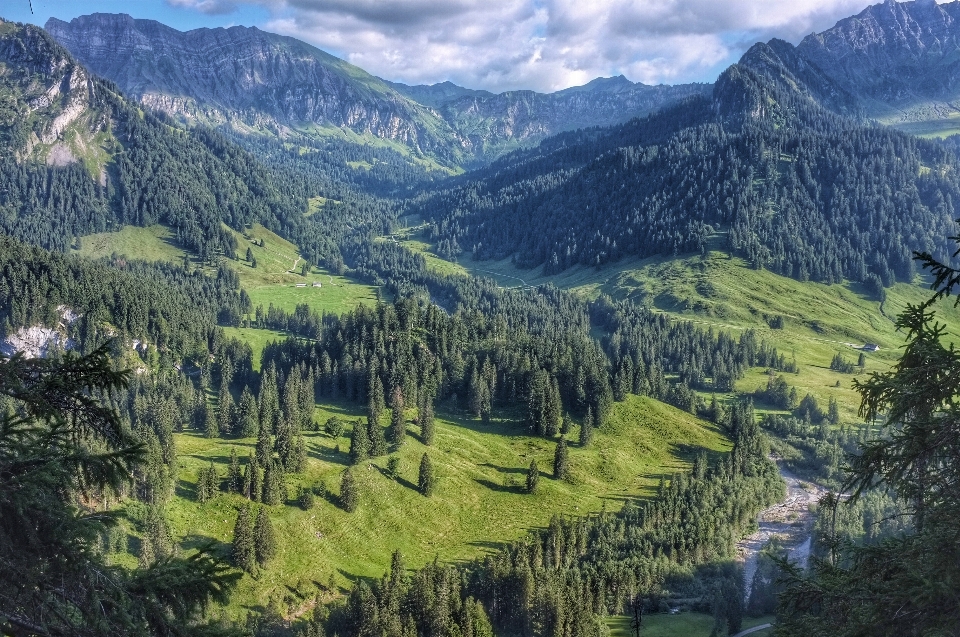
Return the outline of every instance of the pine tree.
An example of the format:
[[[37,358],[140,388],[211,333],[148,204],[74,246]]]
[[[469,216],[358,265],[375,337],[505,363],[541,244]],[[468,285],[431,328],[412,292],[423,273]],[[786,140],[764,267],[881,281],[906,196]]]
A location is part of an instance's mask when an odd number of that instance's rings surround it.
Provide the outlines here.
[[[238,456],[237,451],[235,446],[231,446],[231,454],[229,467],[227,477],[227,490],[231,493],[242,493],[243,489],[243,479]]]
[[[418,411],[418,424],[420,428],[421,435],[421,439],[424,445],[431,446],[433,443],[435,435],[435,427],[432,400],[428,394],[424,393],[423,401]]]
[[[435,476],[431,461],[428,455],[424,453],[421,459],[419,470],[418,487],[421,494],[428,497],[431,496],[435,488]]]
[[[834,396],[830,396],[828,406],[828,415],[827,417],[830,424],[835,425],[839,423],[840,419],[840,415],[838,403]]]
[[[580,430],[579,441],[580,446],[584,447],[588,446],[592,438],[593,430],[593,415],[592,408],[588,405],[586,414],[582,422]]]
[[[384,409],[384,389],[379,374],[372,366],[368,378],[368,420],[375,422],[379,422],[380,416]]]
[[[404,417],[404,396],[399,386],[394,388],[391,403],[391,413],[390,440],[394,445],[398,447],[402,445],[405,439],[406,431],[406,425]]]
[[[253,538],[253,532],[250,508],[250,504],[244,504],[239,511],[234,530],[232,551],[234,563],[237,567],[247,572],[252,572],[254,566],[255,552]]]
[[[560,434],[564,436],[570,433],[572,429],[572,421],[568,412],[564,412],[561,424]]]
[[[369,441],[369,455],[372,457],[379,457],[388,454],[388,446],[385,439],[384,430],[377,421],[368,418],[367,434]]]
[[[234,410],[234,403],[227,383],[222,382],[218,396],[217,428],[220,436],[228,436],[233,432]]]
[[[271,361],[261,376],[261,384],[259,396],[257,402],[259,407],[260,435],[268,437],[273,434],[280,419],[279,391],[275,365]]]
[[[263,486],[261,502],[272,506],[281,504],[283,497],[284,472],[281,464],[275,460],[271,460],[266,465],[264,469]]]
[[[557,444],[555,452],[553,473],[556,480],[562,480],[566,479],[569,473],[569,465],[568,450],[565,438],[561,437]]]
[[[526,481],[526,489],[528,493],[534,493],[537,487],[539,480],[539,469],[535,459],[532,459],[527,472]]]
[[[272,457],[273,447],[271,439],[271,428],[261,423],[258,432],[258,436],[255,450],[257,462],[261,467],[265,467],[267,463]]]
[[[343,509],[348,512],[354,512],[358,505],[359,497],[358,488],[355,482],[351,469],[348,467],[343,473],[341,478],[340,493],[340,503]]]
[[[266,566],[267,562],[276,554],[276,538],[272,524],[266,508],[262,507],[258,512],[253,529],[253,536],[254,550],[256,561],[261,567]]]
[[[352,464],[357,464],[365,460],[369,457],[369,452],[370,442],[367,433],[367,427],[359,418],[354,424],[351,434],[350,456]]]
[[[238,404],[234,435],[244,438],[248,438],[257,436],[259,429],[259,411],[256,400],[249,386],[245,386]]]
[[[202,429],[206,438],[213,438],[217,437],[218,431],[218,420],[217,416],[209,402],[205,402],[203,409],[203,420]]]

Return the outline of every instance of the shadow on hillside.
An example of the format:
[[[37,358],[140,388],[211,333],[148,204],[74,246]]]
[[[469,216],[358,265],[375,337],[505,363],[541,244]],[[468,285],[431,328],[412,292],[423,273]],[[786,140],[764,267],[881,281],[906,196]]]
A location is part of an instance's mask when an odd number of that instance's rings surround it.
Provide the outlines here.
[[[305,446],[307,451],[307,455],[312,458],[347,467],[350,463],[349,452],[342,450],[338,452],[334,449],[330,449],[321,444],[317,443],[311,444],[308,439],[305,439]]]
[[[220,541],[215,538],[198,534],[191,534],[184,537],[180,544],[182,548],[189,550],[199,549],[203,547],[209,547],[213,553],[222,557],[229,557],[232,549],[232,544]]]
[[[509,485],[499,484],[491,480],[483,479],[476,479],[475,481],[479,484],[495,492],[508,493],[523,493],[524,489],[519,485]]]
[[[410,481],[398,475],[391,475],[387,469],[376,465],[370,465],[375,467],[379,473],[389,480],[395,481],[402,486],[416,492],[420,492],[418,486]]]

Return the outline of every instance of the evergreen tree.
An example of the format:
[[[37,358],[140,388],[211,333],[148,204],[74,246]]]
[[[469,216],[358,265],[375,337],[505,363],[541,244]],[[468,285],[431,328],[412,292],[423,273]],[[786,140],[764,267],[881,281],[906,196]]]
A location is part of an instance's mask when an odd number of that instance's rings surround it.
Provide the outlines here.
[[[218,398],[217,427],[220,436],[226,436],[232,434],[234,427],[234,403],[227,383],[221,383]]]
[[[276,539],[271,520],[265,507],[261,507],[257,515],[253,530],[253,539],[256,562],[262,567],[266,566],[267,562],[276,554]]]
[[[340,504],[343,509],[348,512],[352,512],[356,510],[359,502],[359,492],[354,477],[349,467],[342,473],[340,489]]]
[[[351,434],[351,443],[349,452],[352,464],[357,464],[367,459],[370,454],[370,442],[367,433],[367,427],[359,418],[354,424]]]
[[[256,400],[249,386],[245,386],[240,398],[238,405],[234,435],[243,438],[257,437],[259,429],[259,411]]]
[[[261,502],[267,505],[275,506],[281,504],[283,500],[284,482],[284,474],[282,466],[277,460],[271,460],[264,466],[262,495]]]
[[[231,446],[231,454],[227,477],[227,490],[231,493],[243,493],[244,484],[243,483],[243,477],[237,452],[236,446]]]
[[[568,450],[565,438],[561,437],[557,444],[555,452],[553,476],[557,480],[565,480],[569,473],[569,465]]]
[[[385,402],[383,385],[378,372],[372,366],[368,378],[368,420],[374,422],[379,422],[379,418],[383,411]]]
[[[572,420],[568,412],[564,412],[561,424],[560,433],[562,436],[566,436],[572,429]]]
[[[536,491],[539,480],[539,470],[535,459],[531,461],[528,469],[526,479],[526,489],[528,493],[532,493]]]
[[[256,458],[258,463],[261,467],[265,467],[272,457],[273,453],[273,447],[271,437],[271,427],[265,426],[261,423],[259,427],[257,441],[255,449]]]
[[[840,419],[840,415],[838,403],[834,396],[830,396],[828,407],[828,413],[827,418],[830,424],[835,425],[839,424]]]
[[[435,488],[435,476],[431,460],[425,452],[422,457],[419,469],[418,484],[419,493],[427,497],[431,496]]]
[[[205,400],[202,409],[202,430],[206,438],[215,438],[218,434],[218,418],[211,405]]]
[[[390,440],[396,447],[402,445],[405,439],[406,431],[406,425],[404,417],[404,396],[399,386],[394,388],[391,401],[391,415]]]
[[[586,414],[581,425],[579,437],[579,443],[581,447],[587,447],[592,439],[593,431],[593,415],[592,408],[588,405]]]
[[[380,426],[377,420],[368,419],[367,428],[367,434],[369,441],[369,455],[372,457],[379,457],[387,454],[389,449],[384,434],[384,428]]]
[[[249,504],[243,504],[239,510],[234,529],[232,551],[234,564],[239,568],[247,572],[252,572],[254,566],[255,554],[250,506]]]
[[[261,377],[261,385],[258,400],[259,412],[260,436],[268,437],[274,434],[281,417],[277,376],[275,366],[271,360],[267,365]],[[262,463],[264,458],[259,458]]]
[[[418,424],[420,428],[421,438],[424,445],[431,446],[433,443],[435,435],[435,428],[432,399],[424,392],[421,406],[418,411]]]

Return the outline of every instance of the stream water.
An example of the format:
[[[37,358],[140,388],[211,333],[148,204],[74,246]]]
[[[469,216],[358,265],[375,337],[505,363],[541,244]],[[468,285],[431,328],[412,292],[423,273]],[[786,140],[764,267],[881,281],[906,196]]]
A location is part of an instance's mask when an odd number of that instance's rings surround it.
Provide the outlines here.
[[[783,546],[787,549],[789,558],[805,567],[811,551],[814,514],[811,510],[811,505],[817,502],[826,490],[818,485],[798,478],[778,462],[780,473],[786,483],[787,489],[786,498],[762,511],[758,516],[758,531],[738,542],[738,557],[744,563],[745,597],[749,599],[752,582],[757,568],[759,552],[773,536],[778,536]]]

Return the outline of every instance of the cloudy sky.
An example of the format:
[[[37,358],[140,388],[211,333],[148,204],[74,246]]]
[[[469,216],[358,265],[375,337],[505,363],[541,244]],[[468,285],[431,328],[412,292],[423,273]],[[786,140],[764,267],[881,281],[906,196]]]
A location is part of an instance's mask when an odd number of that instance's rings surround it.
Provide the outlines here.
[[[711,81],[753,43],[776,36],[797,44],[804,35],[831,27],[838,19],[861,12],[871,0],[100,0],[31,0],[35,13],[31,15],[28,0],[4,0],[0,17],[42,24],[50,15],[65,19],[92,12],[125,12],[139,18],[153,18],[180,29],[241,24],[298,37],[386,79],[414,84],[450,81],[469,87],[500,91],[521,88],[551,91],[584,83],[596,77],[620,75],[649,84]]]

